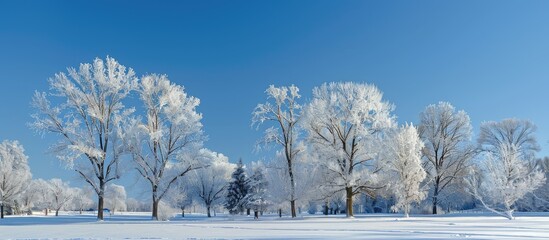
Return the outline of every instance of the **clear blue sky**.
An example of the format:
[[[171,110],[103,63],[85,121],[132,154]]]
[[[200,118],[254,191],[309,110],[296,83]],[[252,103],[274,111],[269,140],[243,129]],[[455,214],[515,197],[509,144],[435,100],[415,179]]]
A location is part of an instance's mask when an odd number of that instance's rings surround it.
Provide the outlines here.
[[[253,153],[254,144],[262,133],[250,127],[251,112],[258,103],[265,101],[264,91],[270,84],[281,85],[295,84],[300,87],[304,100],[310,99],[312,87],[331,81],[353,81],[374,83],[385,93],[385,98],[396,105],[396,114],[400,122],[417,122],[418,114],[429,104],[446,101],[469,113],[476,131],[482,121],[514,117],[533,120],[538,126],[538,139],[543,149],[539,156],[549,155],[549,113],[547,95],[549,81],[549,1],[314,1],[222,1],[168,2],[110,1],[0,1],[0,139],[17,139],[25,145],[34,177],[39,178],[61,177],[67,180],[75,180],[73,172],[62,168],[53,156],[46,154],[53,137],[42,138],[26,127],[31,115],[30,101],[34,90],[48,91],[47,79],[68,67],[110,55],[139,74],[152,73],[167,73],[171,80],[185,86],[188,92],[202,100],[199,111],[203,113],[205,130],[209,137],[206,147],[227,154],[234,163],[240,156],[246,161],[270,158],[263,153]]]

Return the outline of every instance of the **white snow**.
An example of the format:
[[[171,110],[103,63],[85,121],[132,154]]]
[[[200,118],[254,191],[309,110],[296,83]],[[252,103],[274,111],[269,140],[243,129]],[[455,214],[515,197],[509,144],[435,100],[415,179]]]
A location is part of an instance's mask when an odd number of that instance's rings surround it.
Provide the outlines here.
[[[81,215],[65,213],[58,217],[52,216],[10,216],[0,220],[0,238],[5,239],[194,239],[361,239],[549,239],[549,213],[518,213],[516,220],[508,220],[498,216],[485,213],[450,214],[437,216],[427,215],[412,216],[408,219],[400,219],[401,215],[393,214],[378,214],[358,215],[350,220],[341,216],[305,215],[296,219],[280,218],[273,215],[263,217],[253,221],[253,217],[241,216],[232,217],[220,216],[209,219],[203,215],[189,214],[183,219],[178,216],[167,222],[150,221],[150,213],[117,215],[106,217],[105,221],[97,222],[92,213]]]

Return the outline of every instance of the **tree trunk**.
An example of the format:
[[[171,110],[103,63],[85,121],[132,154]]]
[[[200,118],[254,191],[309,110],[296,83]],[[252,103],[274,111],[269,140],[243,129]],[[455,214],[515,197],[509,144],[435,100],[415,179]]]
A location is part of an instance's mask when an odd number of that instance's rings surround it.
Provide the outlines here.
[[[280,219],[282,216],[282,209],[280,209],[278,211]]]
[[[259,217],[259,212],[256,210],[254,210],[254,219],[258,219]]]
[[[49,215],[48,214],[48,209],[46,207],[45,212],[45,216]]]
[[[210,212],[211,208],[208,204],[207,209],[207,217],[210,218],[211,218],[211,213]]]
[[[437,190],[435,188],[435,193],[434,192],[433,198],[432,213],[436,215],[437,213],[438,197],[437,195],[434,195],[437,194]]]
[[[250,216],[250,208],[247,208],[247,216]]]
[[[56,218],[59,214],[59,209],[56,209],[55,217],[56,215]]]
[[[291,212],[292,218],[295,218],[297,216],[296,211],[295,200],[291,200],[290,202],[291,206]]]
[[[152,215],[152,220],[158,220],[158,209],[159,201],[155,198],[153,198]]]
[[[287,161],[288,165],[289,175],[290,179],[291,189],[290,203],[291,207],[291,217],[294,218],[298,215],[296,214],[295,199],[295,182],[293,173],[292,162],[293,161],[289,160]],[[289,158],[289,156],[287,153],[287,158]]]
[[[1,204],[0,205],[0,219],[3,219],[4,217],[4,207],[3,203]]]
[[[433,199],[432,213],[436,215],[438,213],[437,211],[438,203],[439,185],[439,179],[438,176],[435,180],[434,188]]]
[[[104,198],[103,196],[99,196],[98,199],[98,207],[97,211],[98,211],[97,219],[99,220],[103,220],[104,218],[103,214],[104,204]]]
[[[181,208],[182,212],[182,218],[186,217],[185,216],[185,208],[183,207]]]
[[[346,216],[349,217],[353,217],[353,199],[352,201],[353,196],[352,187],[346,187],[346,205],[347,203],[346,210]]]
[[[97,219],[102,221],[104,218],[103,214],[104,204],[104,196],[105,184],[102,178],[99,178],[100,190],[99,194],[98,195],[98,207],[97,211],[98,211]]]
[[[325,203],[324,210],[324,215],[328,215],[329,211],[328,204],[329,204],[327,200]]]

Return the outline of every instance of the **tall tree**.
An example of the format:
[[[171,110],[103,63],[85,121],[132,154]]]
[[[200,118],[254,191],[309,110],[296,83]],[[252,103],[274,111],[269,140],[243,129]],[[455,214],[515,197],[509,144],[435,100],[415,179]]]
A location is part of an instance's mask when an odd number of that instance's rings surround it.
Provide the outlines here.
[[[480,135],[478,141],[481,150],[486,153],[484,163],[477,168],[477,171],[473,177],[468,178],[469,187],[474,197],[482,203],[485,208],[504,216],[510,219],[514,219],[513,214],[515,202],[535,190],[545,182],[545,177],[543,172],[537,168],[531,168],[535,155],[539,148],[534,134],[536,129],[535,125],[529,121],[525,120],[511,119],[506,119],[500,122],[486,122],[481,124],[480,131]]]
[[[67,73],[62,72],[49,79],[49,83],[51,91],[49,94],[36,92],[33,98],[32,105],[37,111],[33,116],[34,122],[29,125],[40,133],[53,133],[59,137],[59,141],[52,148],[59,159],[75,170],[96,192],[98,199],[98,219],[103,220],[104,191],[107,183],[120,177],[118,169],[122,153],[121,143],[116,135],[116,130],[131,111],[124,108],[123,99],[136,87],[137,81],[134,71],[118,63],[115,59],[107,57],[106,61],[96,58],[92,64],[87,63],[81,64],[78,69],[68,68]],[[54,97],[58,97],[62,101],[55,101],[54,107],[49,99]]]
[[[383,101],[381,91],[372,85],[347,82],[347,83],[326,83],[313,89],[313,100],[305,107],[303,125],[308,133],[308,140],[318,154],[318,163],[330,173],[333,177],[328,185],[336,191],[345,191],[347,208],[346,213],[348,217],[353,217],[353,198],[357,193],[369,191],[379,186],[374,176],[380,169],[376,162],[383,131],[394,126],[394,118],[391,114],[393,106],[387,102]]]
[[[298,87],[292,85],[288,87],[277,87],[270,85],[265,92],[268,99],[272,101],[257,105],[253,113],[252,123],[258,126],[266,122],[270,122],[275,125],[266,130],[263,138],[258,144],[275,144],[282,147],[286,161],[286,170],[288,173],[290,190],[290,204],[292,217],[296,217],[296,208],[295,203],[297,199],[295,187],[296,183],[295,172],[295,162],[298,155],[303,149],[298,142],[299,129],[297,124],[299,120],[300,116],[301,105],[297,102],[300,97]]]
[[[195,176],[192,182],[195,195],[205,204],[207,211],[207,216],[211,218],[211,207],[218,203],[225,195],[231,176],[232,171],[235,166],[229,162],[227,157],[220,153],[213,152],[207,149],[202,149],[201,154],[206,160],[209,166],[205,168],[195,170]]]
[[[242,213],[246,205],[245,199],[249,191],[248,178],[244,169],[244,166],[241,159],[240,159],[232,175],[232,179],[227,189],[226,201],[225,206],[231,214],[235,214]]]
[[[167,76],[153,74],[142,77],[138,90],[145,109],[146,116],[144,122],[139,118],[130,120],[128,131],[120,133],[125,140],[126,146],[132,154],[136,169],[141,176],[150,184],[152,196],[152,218],[158,221],[158,206],[161,199],[167,194],[171,187],[178,179],[193,170],[204,166],[194,156],[201,146],[204,140],[201,121],[202,115],[195,110],[200,102],[197,98],[187,95],[183,87],[170,82]]]
[[[392,134],[387,142],[385,154],[391,174],[390,187],[390,191],[393,191],[396,198],[396,203],[392,208],[396,211],[403,209],[406,218],[408,217],[412,203],[417,202],[418,203],[426,197],[425,190],[422,190],[420,185],[427,175],[422,166],[421,157],[421,152],[424,146],[420,138],[416,129],[413,125],[401,126],[399,130]]]
[[[0,145],[0,218],[4,218],[4,205],[11,205],[16,198],[26,190],[31,180],[31,173],[27,161],[28,157],[24,153],[23,146],[17,141],[4,140]]]
[[[423,149],[423,153],[425,160],[424,166],[432,186],[432,213],[437,215],[437,208],[439,204],[439,196],[444,190],[458,179],[465,176],[471,160],[475,153],[475,148],[470,141],[472,130],[469,117],[463,110],[458,111],[449,103],[445,102],[441,102],[435,105],[429,105],[420,115],[420,124],[418,128],[421,138],[426,145]]]

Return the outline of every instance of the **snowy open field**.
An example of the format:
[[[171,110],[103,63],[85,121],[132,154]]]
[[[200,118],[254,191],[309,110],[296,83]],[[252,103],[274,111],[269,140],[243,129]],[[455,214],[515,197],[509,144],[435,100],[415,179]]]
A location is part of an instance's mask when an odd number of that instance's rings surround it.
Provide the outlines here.
[[[349,239],[510,239],[549,239],[549,214],[543,213],[529,214],[518,214],[517,220],[511,221],[500,217],[487,214],[453,214],[434,216],[427,215],[413,216],[408,219],[399,219],[397,215],[384,214],[368,215],[360,215],[353,219],[347,219],[341,216],[306,215],[296,220],[285,218],[280,219],[274,216],[266,216],[259,220],[255,220],[251,217],[239,216],[235,218],[223,217],[206,218],[200,215],[188,215],[184,220],[178,217],[166,222],[152,222],[146,214],[117,215],[106,218],[104,222],[97,222],[93,215],[36,216],[10,216],[0,221],[0,239],[190,239],[332,239],[336,238]]]

